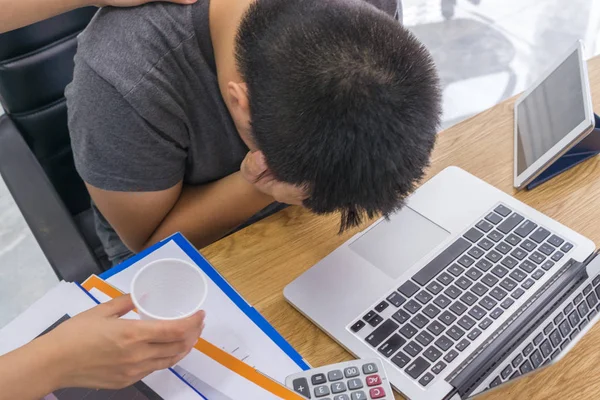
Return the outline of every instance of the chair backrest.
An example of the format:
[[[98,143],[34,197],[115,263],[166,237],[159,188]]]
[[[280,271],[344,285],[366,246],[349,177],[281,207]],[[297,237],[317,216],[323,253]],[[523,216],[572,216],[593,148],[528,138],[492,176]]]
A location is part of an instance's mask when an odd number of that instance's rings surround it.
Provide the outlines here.
[[[76,50],[76,37],[86,26],[97,10],[94,6],[70,12],[23,28],[0,34],[0,103],[9,117],[13,120],[71,214],[75,216],[90,208],[90,200],[84,184],[75,170],[68,131],[66,102],[64,96],[65,87],[72,79],[74,66],[73,60]]]

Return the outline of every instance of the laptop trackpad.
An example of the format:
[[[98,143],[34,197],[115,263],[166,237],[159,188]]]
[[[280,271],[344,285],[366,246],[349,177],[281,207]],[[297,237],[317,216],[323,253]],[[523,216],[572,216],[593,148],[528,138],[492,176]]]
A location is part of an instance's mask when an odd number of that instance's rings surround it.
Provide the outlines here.
[[[354,242],[348,247],[393,279],[397,279],[415,263],[441,243],[450,233],[410,208],[405,206],[401,211],[391,216],[389,221],[382,220],[373,228]]]

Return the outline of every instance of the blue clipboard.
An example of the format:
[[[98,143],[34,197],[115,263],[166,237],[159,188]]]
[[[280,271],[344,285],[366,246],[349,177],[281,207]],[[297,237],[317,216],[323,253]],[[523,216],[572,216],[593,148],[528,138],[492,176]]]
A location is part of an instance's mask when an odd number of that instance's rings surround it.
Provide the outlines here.
[[[293,361],[303,370],[308,370],[311,368],[302,357],[274,328],[259,312],[242,298],[237,292],[210,264],[193,246],[181,233],[176,233],[170,237],[148,248],[98,276],[102,279],[106,280],[111,277],[126,269],[138,261],[170,242],[177,244],[213,281],[234,303],[245,315],[249,318]]]
[[[595,127],[591,132],[576,145],[547,168],[542,173],[525,187],[530,190],[542,184],[573,167],[599,154],[600,154],[600,117],[594,113]]]

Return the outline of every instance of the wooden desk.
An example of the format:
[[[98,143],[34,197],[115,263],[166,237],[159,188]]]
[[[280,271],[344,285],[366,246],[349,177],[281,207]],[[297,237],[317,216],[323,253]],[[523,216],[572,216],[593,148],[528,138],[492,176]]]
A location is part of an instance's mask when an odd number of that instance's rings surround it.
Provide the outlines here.
[[[272,323],[277,330],[315,367],[351,359],[349,354],[287,303],[281,294],[285,286],[352,236],[356,231],[337,236],[338,216],[316,217],[300,208],[290,208],[218,242],[203,250],[204,254],[232,285]],[[513,98],[502,103],[440,134],[428,174],[429,178],[447,166],[456,165],[519,199],[600,244],[600,157],[590,160],[530,192],[514,192],[512,185],[513,143]],[[599,323],[562,361],[540,373],[499,389],[482,397],[486,399],[600,399],[600,325]],[[595,109],[600,111],[600,58],[595,58],[588,64]]]

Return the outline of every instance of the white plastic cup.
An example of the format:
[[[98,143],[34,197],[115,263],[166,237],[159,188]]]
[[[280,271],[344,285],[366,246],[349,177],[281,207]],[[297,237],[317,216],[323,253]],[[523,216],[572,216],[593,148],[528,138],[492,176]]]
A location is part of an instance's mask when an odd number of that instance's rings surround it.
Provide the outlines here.
[[[146,320],[174,320],[186,318],[194,314],[200,310],[207,296],[208,285],[205,277],[199,267],[182,260],[181,259],[162,259],[154,261],[141,268],[134,277],[131,286],[131,297],[141,319]]]

